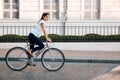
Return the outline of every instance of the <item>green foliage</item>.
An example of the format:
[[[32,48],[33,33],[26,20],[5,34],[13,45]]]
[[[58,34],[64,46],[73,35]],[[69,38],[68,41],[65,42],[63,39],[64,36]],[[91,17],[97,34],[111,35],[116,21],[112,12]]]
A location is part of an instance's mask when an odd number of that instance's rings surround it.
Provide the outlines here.
[[[77,36],[67,35],[63,36],[65,35],[50,34],[49,33],[49,37],[51,37],[53,42],[120,42],[120,35],[106,35],[92,34],[87,34],[83,36]],[[25,42],[25,38],[27,38],[27,36],[22,36],[11,34],[6,35],[0,36],[0,42]],[[39,37],[44,41],[45,41],[45,37],[43,36]]]
[[[83,36],[76,36],[68,35],[64,36],[62,35],[50,34],[49,36],[52,38],[53,42],[120,42],[120,35],[106,35],[92,34],[87,34]],[[44,36],[41,36],[41,37],[45,42],[45,38],[43,39]]]
[[[0,42],[24,42],[24,38],[27,38],[27,36],[22,36],[11,34],[6,35],[0,36]]]

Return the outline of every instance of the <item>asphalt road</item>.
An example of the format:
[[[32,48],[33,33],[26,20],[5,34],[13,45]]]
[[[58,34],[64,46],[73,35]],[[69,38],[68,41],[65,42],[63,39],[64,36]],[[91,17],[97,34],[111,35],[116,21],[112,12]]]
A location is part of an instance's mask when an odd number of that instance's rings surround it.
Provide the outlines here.
[[[4,61],[1,61],[0,64],[0,80],[93,80],[97,77],[101,75],[107,74],[112,69],[118,66],[118,64],[108,64],[88,63],[65,63],[64,67],[58,71],[54,72],[47,71],[41,64],[40,62],[35,63],[38,65],[34,67],[32,66],[30,66],[25,69],[21,71],[13,71],[8,68]]]

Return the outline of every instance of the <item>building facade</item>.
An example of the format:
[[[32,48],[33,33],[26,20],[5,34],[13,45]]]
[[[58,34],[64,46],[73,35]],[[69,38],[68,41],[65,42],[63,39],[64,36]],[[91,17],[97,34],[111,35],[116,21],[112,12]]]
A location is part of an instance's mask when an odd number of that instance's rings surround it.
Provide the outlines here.
[[[83,35],[91,33],[94,33],[104,35],[119,34],[120,32],[120,0],[0,0],[0,33],[1,35],[8,34],[15,34],[26,35],[35,27],[37,22],[40,18],[43,12],[47,12],[50,14],[50,18],[48,22],[47,20],[47,27],[50,28],[49,31],[50,33],[70,35]]]

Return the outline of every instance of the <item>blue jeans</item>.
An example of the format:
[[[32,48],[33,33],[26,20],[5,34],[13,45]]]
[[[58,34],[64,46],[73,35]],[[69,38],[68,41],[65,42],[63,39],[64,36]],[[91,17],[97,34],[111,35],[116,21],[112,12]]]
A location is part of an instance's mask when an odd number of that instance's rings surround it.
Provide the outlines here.
[[[40,39],[33,34],[31,33],[30,32],[28,37],[31,45],[30,46],[30,50],[31,48],[33,52],[38,51],[36,50],[40,50],[44,48],[44,45],[41,39]],[[35,44],[39,46],[38,47],[34,47]]]

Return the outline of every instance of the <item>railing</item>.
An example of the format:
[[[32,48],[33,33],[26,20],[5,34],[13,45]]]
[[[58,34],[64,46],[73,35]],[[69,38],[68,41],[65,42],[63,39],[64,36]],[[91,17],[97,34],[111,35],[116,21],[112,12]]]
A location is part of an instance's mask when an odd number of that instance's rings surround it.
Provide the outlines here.
[[[78,25],[74,26],[65,26],[65,31],[64,29],[63,31],[64,27],[62,26],[46,26],[47,30],[49,34],[56,34],[63,35],[63,33],[65,33],[65,35],[83,35],[92,33],[104,35],[111,35],[120,34],[120,26],[81,26]],[[25,25],[21,26],[15,25],[17,26],[5,25],[0,25],[0,35],[10,34],[25,35],[25,36],[28,35],[29,32],[33,30],[34,30],[35,26],[36,25]],[[64,30],[65,32],[63,32]]]

